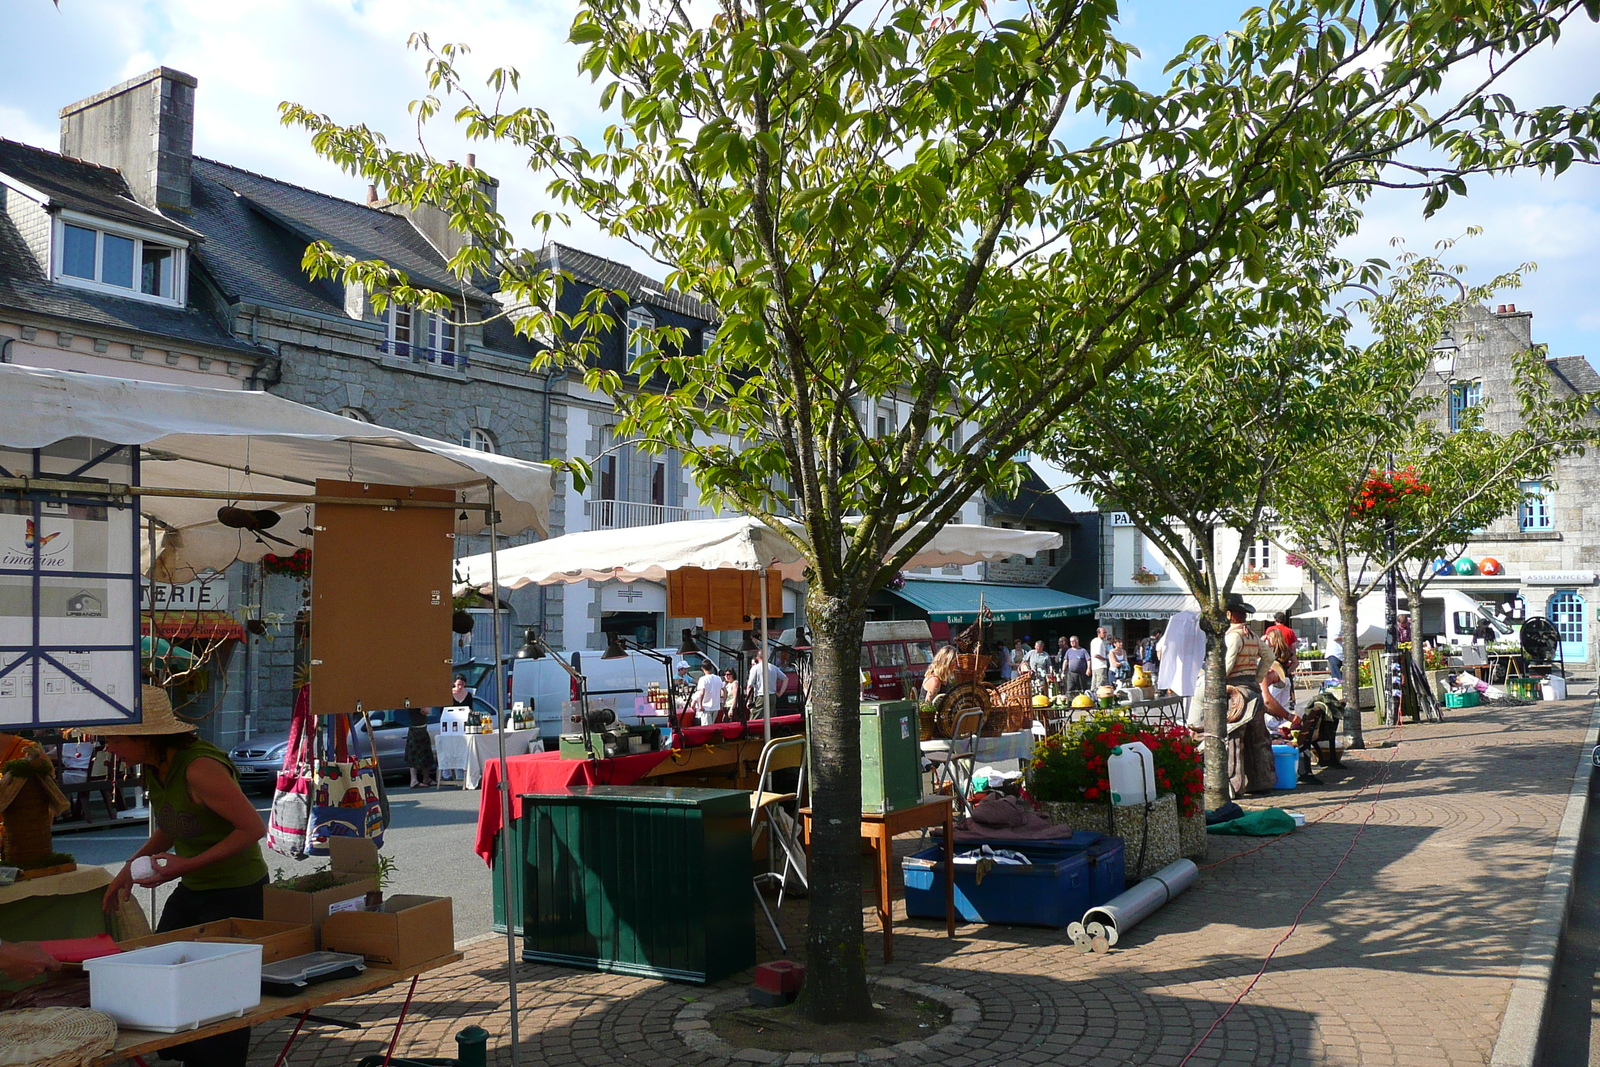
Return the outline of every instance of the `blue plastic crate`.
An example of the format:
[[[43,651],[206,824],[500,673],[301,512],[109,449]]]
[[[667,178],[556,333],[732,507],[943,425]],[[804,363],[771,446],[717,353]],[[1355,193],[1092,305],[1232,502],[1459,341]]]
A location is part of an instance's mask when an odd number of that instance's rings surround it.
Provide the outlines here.
[[[1080,833],[1058,842],[993,842],[993,847],[1015,849],[1031,858],[1032,866],[998,865],[989,870],[979,884],[975,865],[957,864],[955,870],[955,902],[957,911],[967,922],[1063,927],[1080,919],[1085,911],[1109,900],[1125,888],[1121,839],[1093,833]],[[903,861],[907,914],[912,917],[938,919],[944,916],[944,877],[942,845],[913,854]],[[974,849],[979,843],[960,843],[958,850]]]

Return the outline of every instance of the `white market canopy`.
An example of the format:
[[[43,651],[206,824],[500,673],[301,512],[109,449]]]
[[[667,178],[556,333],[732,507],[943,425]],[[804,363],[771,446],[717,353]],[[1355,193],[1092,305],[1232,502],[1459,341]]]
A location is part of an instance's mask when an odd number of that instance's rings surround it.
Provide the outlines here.
[[[668,572],[684,567],[776,571],[788,580],[804,580],[806,556],[756,518],[734,517],[674,522],[642,527],[579,533],[501,550],[498,554],[499,584],[506,588],[597,580],[664,581]],[[1032,556],[1062,544],[1060,534],[954,523],[937,531],[927,545],[908,561],[907,566],[939,566],[1002,559],[1017,555]],[[490,583],[490,557],[486,553],[464,558],[459,564],[467,586],[486,590]],[[921,529],[919,525],[897,542],[902,545]],[[792,531],[804,533],[799,523],[784,520]]]
[[[141,445],[140,484],[145,488],[219,491],[292,497],[312,495],[317,478],[453,490],[462,503],[484,504],[489,480],[495,483],[501,535],[532,529],[544,535],[553,487],[552,468],[335,415],[262,392],[219,390],[7,365],[0,365],[0,450],[42,449],[68,438],[91,438],[114,445]],[[163,569],[177,581],[198,572],[310,546],[303,504],[243,503],[246,508],[273,508],[285,517],[267,532],[292,544],[260,543],[251,533],[224,526],[216,519],[220,500],[142,495],[141,511],[164,527],[157,549]],[[470,508],[457,523],[458,533],[480,533],[487,529],[484,511]],[[0,459],[0,476],[28,475],[32,470],[11,470],[16,456]]]

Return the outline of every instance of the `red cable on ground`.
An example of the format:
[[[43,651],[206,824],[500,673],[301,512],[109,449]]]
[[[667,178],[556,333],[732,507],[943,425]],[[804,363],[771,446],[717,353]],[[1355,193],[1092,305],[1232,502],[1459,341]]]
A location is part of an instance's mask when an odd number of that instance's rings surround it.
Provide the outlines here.
[[[1288,930],[1272,946],[1255,975],[1211,1025],[1179,1063],[1178,1067],[1184,1067],[1266,973],[1276,952],[1296,931],[1305,913],[1348,860],[1376,811],[1376,805],[1381,796],[1388,772],[1399,747],[1395,747],[1373,780],[1379,786],[1371,800],[1368,811],[1346,850],[1332,869],[1297,912]],[[1249,852],[1257,851],[1282,838],[1276,838]],[[1358,791],[1341,808],[1354,801]],[[1400,732],[1401,723],[1397,721],[1396,734]],[[1335,808],[1323,815],[1330,815],[1340,808]]]

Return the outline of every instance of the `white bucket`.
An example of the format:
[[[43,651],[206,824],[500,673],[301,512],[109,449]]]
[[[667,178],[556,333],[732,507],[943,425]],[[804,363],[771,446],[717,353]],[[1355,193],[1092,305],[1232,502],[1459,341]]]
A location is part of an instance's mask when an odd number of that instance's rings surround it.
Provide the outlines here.
[[[1567,699],[1567,692],[1566,679],[1560,675],[1549,675],[1541,681],[1541,690],[1542,698],[1547,701],[1558,701]]]
[[[1142,804],[1156,800],[1153,753],[1142,742],[1129,742],[1114,748],[1107,759],[1107,772],[1113,803],[1119,805]]]

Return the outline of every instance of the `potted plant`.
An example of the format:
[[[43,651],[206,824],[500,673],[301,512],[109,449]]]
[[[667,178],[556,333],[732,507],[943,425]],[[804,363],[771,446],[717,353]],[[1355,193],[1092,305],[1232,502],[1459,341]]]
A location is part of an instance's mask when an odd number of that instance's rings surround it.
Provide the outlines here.
[[[1185,727],[1147,728],[1117,712],[1098,712],[1069,726],[1065,732],[1044,738],[1036,746],[1028,768],[1027,791],[1048,819],[1080,829],[1111,833],[1125,838],[1130,879],[1147,875],[1181,855],[1204,855],[1205,843],[1202,769],[1197,746]],[[1107,762],[1114,748],[1135,741],[1142,742],[1153,753],[1157,800],[1147,813],[1143,806],[1112,807]],[[1146,862],[1138,864],[1142,844]]]

